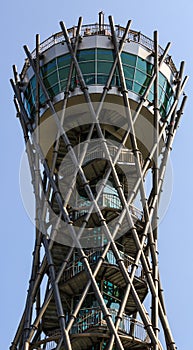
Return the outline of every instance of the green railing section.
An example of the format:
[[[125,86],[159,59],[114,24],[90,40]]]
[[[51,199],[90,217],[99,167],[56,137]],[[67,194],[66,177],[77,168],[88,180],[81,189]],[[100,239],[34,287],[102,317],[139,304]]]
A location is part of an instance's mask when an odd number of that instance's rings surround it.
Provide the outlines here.
[[[77,58],[79,62],[81,70],[87,85],[105,85],[114,61],[114,55],[113,50],[105,49],[96,48],[92,49],[82,50],[77,53]],[[121,56],[127,89],[141,96],[142,96],[147,87],[153,72],[153,65],[140,57],[126,52],[122,52]],[[62,92],[64,93],[67,83],[71,61],[70,53],[55,58],[41,67],[41,74],[46,87],[51,98]],[[160,71],[159,76],[159,102],[160,114],[162,118],[165,118],[174,100],[172,88],[165,76]],[[36,80],[34,75],[29,82],[24,93],[24,101],[29,112],[32,117],[35,113]],[[73,90],[80,85],[74,68],[74,70],[71,81],[71,89]],[[120,87],[120,81],[117,69],[111,82],[111,86]],[[154,94],[152,86],[148,98],[148,100],[152,103]],[[45,98],[43,93],[40,89],[40,103],[45,104]]]

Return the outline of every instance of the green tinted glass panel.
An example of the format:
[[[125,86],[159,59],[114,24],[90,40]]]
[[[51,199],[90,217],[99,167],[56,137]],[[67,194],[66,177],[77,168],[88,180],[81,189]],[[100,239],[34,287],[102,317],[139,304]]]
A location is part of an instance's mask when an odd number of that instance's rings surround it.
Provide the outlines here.
[[[159,111],[162,118],[163,119],[167,118],[166,117],[166,112],[164,108],[162,107],[164,106],[161,106]]]
[[[162,73],[159,73],[159,85],[163,86],[161,87],[165,89],[167,81],[165,77]]]
[[[133,81],[129,80],[126,79],[126,85],[128,90],[132,90],[133,86]]]
[[[62,82],[60,79],[60,83],[61,91],[64,91],[66,87],[67,84],[67,80],[63,80]]]
[[[87,85],[98,84],[105,85],[108,79],[108,76],[113,65],[114,59],[114,55],[113,50],[103,49],[90,49],[88,50],[80,50],[77,56],[80,63],[80,67]],[[121,55],[121,56],[127,89],[133,91],[139,95],[143,95],[150,81],[153,65],[137,56],[124,52]],[[65,90],[69,73],[69,69],[71,61],[71,54],[65,54],[49,62],[42,67],[40,73],[43,77],[43,80],[50,95],[53,96]],[[165,115],[170,109],[174,99],[173,95],[174,93],[171,86],[163,74],[159,72],[159,103],[162,115]],[[24,93],[24,96],[26,100],[26,107],[30,113],[34,113],[35,108],[36,84],[36,79],[33,75]],[[116,67],[116,72],[113,77],[110,85],[120,87],[120,80]],[[70,87],[74,89],[79,85],[77,75],[74,70],[71,81]],[[152,102],[154,89],[152,87],[147,99]],[[41,89],[40,90],[40,102],[44,104],[45,97]],[[96,74],[96,65],[97,67],[97,77]]]
[[[85,81],[86,84],[91,85],[95,84],[95,75],[87,75],[89,76],[85,75],[84,77]]]
[[[135,81],[142,85],[147,85],[146,81],[147,77],[147,75],[142,72],[138,70],[136,70],[135,73]]]
[[[137,57],[137,68],[142,71],[150,75],[152,75],[152,66],[153,68],[152,64],[151,64],[145,60],[139,57]]]
[[[134,79],[134,77],[135,69],[131,67],[127,66],[123,66],[123,68],[124,74],[126,79]]]
[[[46,100],[45,96],[42,90],[40,88],[40,103],[44,104]]]
[[[95,71],[95,65],[94,60],[92,63],[92,61],[90,62],[86,62],[80,63],[80,68],[83,74],[85,74],[94,73]]]
[[[173,104],[174,102],[174,96],[171,96],[169,100],[168,106],[167,109],[167,113]]]
[[[31,90],[32,92],[30,85],[31,84],[29,84],[26,89],[24,93],[25,98],[28,100],[29,99],[31,95]]]
[[[60,92],[59,89],[59,84],[57,84],[48,89],[49,94],[52,98],[53,97],[59,93]]]
[[[80,62],[87,61],[91,61],[89,60],[94,61],[95,59],[95,50],[93,49],[89,50],[82,50],[78,52],[77,57],[78,61]]]
[[[71,56],[70,54],[66,54],[66,55],[61,56],[57,58],[57,62],[58,68],[65,67],[65,66],[69,66],[71,64],[72,58],[71,60]]]
[[[34,75],[30,81],[31,86],[34,91],[36,88],[36,78]]]
[[[117,75],[114,75],[111,81],[110,85],[113,86],[118,86],[119,84],[119,79]]]
[[[97,61],[107,61],[112,62],[114,61],[114,57],[113,52],[112,50],[102,49],[97,49]]]
[[[102,62],[98,61],[97,64],[97,73],[100,73],[109,74],[112,67],[112,63],[110,62]]]
[[[108,77],[109,76],[101,75],[97,75],[97,84],[105,85],[107,81]]]
[[[121,55],[122,63],[128,65],[135,67],[136,65],[136,60],[137,56],[123,52]]]
[[[46,88],[52,87],[54,85],[58,82],[58,76],[56,70],[55,72],[49,75],[48,77],[44,78],[44,81]]]
[[[166,90],[166,93],[168,97],[172,95],[173,95],[173,91],[169,83],[167,81],[165,92]]]
[[[165,97],[167,96],[165,96],[162,102],[162,105],[165,109],[166,111],[168,103],[168,99]]]
[[[159,90],[158,88],[159,94],[159,101],[162,102],[163,101],[165,97],[165,93],[163,89],[159,86]]]
[[[53,72],[57,69],[56,63],[56,59],[53,59],[53,60],[41,67],[41,72],[43,77],[47,76]]]
[[[68,67],[62,68],[58,70],[59,75],[59,79],[62,80],[68,79],[69,71],[69,65]]]

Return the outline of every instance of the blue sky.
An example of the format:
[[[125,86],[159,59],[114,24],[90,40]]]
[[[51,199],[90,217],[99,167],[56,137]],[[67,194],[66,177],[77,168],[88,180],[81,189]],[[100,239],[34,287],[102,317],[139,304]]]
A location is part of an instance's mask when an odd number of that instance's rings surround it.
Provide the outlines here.
[[[151,38],[155,29],[159,31],[160,44],[164,47],[168,41],[172,42],[170,53],[178,69],[181,60],[186,60],[185,72],[190,78],[186,88],[186,92],[189,98],[174,144],[172,153],[173,181],[173,192],[169,208],[160,226],[159,243],[160,272],[165,294],[166,305],[170,323],[178,349],[189,349],[192,343],[193,313],[192,297],[193,283],[192,259],[193,237],[193,207],[192,203],[193,193],[192,179],[193,175],[193,124],[192,120],[193,90],[192,37],[193,33],[192,20],[193,6],[192,1],[188,0],[179,3],[173,0],[157,2],[153,1],[145,1],[131,2],[123,0],[119,2],[99,0],[95,3],[85,0],[69,2],[61,1],[39,1],[27,2],[23,0],[13,2],[8,0],[1,5],[1,63],[0,96],[1,126],[0,130],[1,184],[1,248],[0,259],[1,279],[0,300],[1,304],[0,323],[0,349],[8,349],[13,338],[23,310],[28,284],[34,240],[34,229],[25,211],[20,194],[19,179],[20,162],[24,147],[22,135],[13,104],[13,95],[10,85],[9,80],[12,75],[12,64],[16,64],[20,72],[25,58],[22,47],[26,43],[32,51],[34,47],[36,33],[40,33],[41,41],[60,30],[59,21],[63,20],[68,28],[76,24],[79,16],[83,16],[85,23],[96,23],[99,10],[104,10],[106,16],[113,15],[116,24],[126,25],[128,19],[133,19],[132,28],[140,31]]]

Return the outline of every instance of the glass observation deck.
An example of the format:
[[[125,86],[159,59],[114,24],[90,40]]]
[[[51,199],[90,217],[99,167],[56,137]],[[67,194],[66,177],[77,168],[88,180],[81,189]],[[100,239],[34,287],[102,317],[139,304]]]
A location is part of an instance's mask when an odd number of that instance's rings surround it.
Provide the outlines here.
[[[85,44],[77,53],[77,57],[85,82],[87,86],[105,86],[112,66],[114,61],[114,54],[113,49],[101,47],[97,47],[93,39],[93,45],[89,43],[87,50]],[[139,96],[143,95],[153,73],[153,63],[136,54],[123,51],[121,56],[127,89]],[[71,55],[67,53],[61,55],[61,49],[58,55],[56,49],[55,56],[51,59],[41,63],[40,73],[43,78],[44,83],[51,98],[52,98],[65,91],[69,74],[71,61]],[[168,112],[174,100],[174,91],[172,85],[172,79],[165,76],[163,73],[159,72],[159,102],[160,114],[163,119],[166,118]],[[36,114],[35,113],[36,79],[34,75],[26,79],[26,73],[29,67],[26,61],[21,76],[25,81],[24,94],[24,101],[31,117]],[[94,36],[105,37],[110,38],[110,26],[104,24],[100,29],[98,24],[82,26],[81,38],[85,37],[94,38]],[[153,52],[153,41],[139,32],[131,31],[128,35],[127,42],[132,42],[149,51]],[[58,45],[66,45],[62,33],[57,33],[49,38],[40,45],[40,53],[45,53],[45,57],[52,47]],[[170,74],[174,79],[177,72],[175,66],[169,55],[165,61],[170,70]],[[75,69],[72,75],[70,90],[73,91],[80,86]],[[111,87],[120,87],[120,81],[118,72],[116,70],[111,82]],[[124,32],[124,28],[116,26],[117,35],[120,39]],[[151,104],[153,100],[154,91],[152,86],[148,96],[148,100]],[[72,40],[76,33],[76,27],[72,27],[68,32]],[[40,88],[40,102],[43,106],[46,101],[43,93]],[[159,54],[163,54],[163,49],[159,46]],[[35,59],[35,50],[32,54]]]

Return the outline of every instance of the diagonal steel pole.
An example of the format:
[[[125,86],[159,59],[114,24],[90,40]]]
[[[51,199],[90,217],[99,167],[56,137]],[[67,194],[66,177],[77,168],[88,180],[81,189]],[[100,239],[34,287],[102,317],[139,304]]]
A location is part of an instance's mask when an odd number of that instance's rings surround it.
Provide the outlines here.
[[[65,322],[63,309],[59,290],[58,286],[55,280],[55,273],[52,260],[51,253],[49,247],[49,245],[45,234],[46,230],[43,219],[42,221],[41,218],[41,213],[42,212],[38,211],[39,216],[38,219],[40,221],[42,236],[42,240],[45,248],[46,256],[48,263],[49,273],[50,271],[51,282],[55,298],[56,306],[58,314],[59,322],[61,330],[61,332],[63,335],[63,341],[66,348],[66,349],[71,350],[71,346],[69,336],[67,332],[65,332]],[[28,141],[27,146],[27,152],[32,178],[32,182],[34,189],[35,196],[37,205],[41,206],[40,202],[41,203],[39,191],[36,191],[36,186],[41,184],[41,177],[39,168],[37,172],[37,170],[33,165],[33,163],[34,165],[32,147],[31,149],[30,144]],[[29,349],[29,343],[27,340],[27,338],[29,334],[29,330],[28,328],[28,332],[25,336],[24,341],[24,345],[25,350]],[[32,303],[31,299],[28,300]]]

